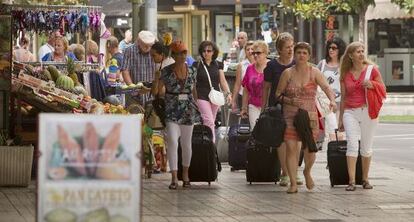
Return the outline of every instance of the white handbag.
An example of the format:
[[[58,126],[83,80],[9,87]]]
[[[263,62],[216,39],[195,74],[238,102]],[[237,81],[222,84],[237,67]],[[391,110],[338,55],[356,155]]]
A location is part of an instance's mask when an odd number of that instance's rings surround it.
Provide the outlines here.
[[[226,101],[225,100],[224,94],[220,91],[214,89],[211,82],[210,75],[206,67],[202,61],[202,63],[204,68],[206,72],[211,89],[208,95],[210,102],[218,106],[220,106],[224,105]]]

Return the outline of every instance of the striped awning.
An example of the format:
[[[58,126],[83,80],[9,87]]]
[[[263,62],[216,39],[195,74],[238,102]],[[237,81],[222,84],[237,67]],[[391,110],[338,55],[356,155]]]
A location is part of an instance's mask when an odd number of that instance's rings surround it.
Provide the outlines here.
[[[414,11],[410,13],[408,13],[404,10],[400,9],[399,6],[393,3],[392,4],[390,0],[376,0],[375,2],[376,6],[369,6],[365,14],[366,20],[384,19],[401,18],[410,18],[414,17]]]

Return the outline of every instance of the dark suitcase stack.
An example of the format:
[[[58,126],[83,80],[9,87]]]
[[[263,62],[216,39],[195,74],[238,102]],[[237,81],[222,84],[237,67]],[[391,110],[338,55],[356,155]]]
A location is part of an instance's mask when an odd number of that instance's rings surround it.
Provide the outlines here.
[[[250,128],[248,124],[236,124],[238,125],[231,126],[229,130],[228,138],[229,148],[229,155],[228,153],[229,164],[231,167],[231,171],[238,170],[245,170],[246,168],[246,153],[248,145],[248,141],[251,137]]]
[[[251,183],[254,182],[274,182],[275,184],[279,181],[281,168],[277,153],[277,148],[268,147],[257,143],[251,138],[249,141],[249,146],[247,150],[247,158],[246,181]]]
[[[192,141],[192,156],[190,165],[189,170],[189,178],[191,182],[208,182],[208,184],[213,181],[217,180],[218,171],[221,171],[221,165],[218,159],[216,147],[212,141],[212,133],[210,128],[204,125],[195,125],[193,130]],[[178,179],[182,181],[182,163],[181,148],[179,144],[178,151]]]
[[[328,143],[327,157],[328,163],[328,169],[329,169],[331,188],[335,185],[348,185],[349,181],[346,152],[347,150],[347,141],[343,140],[338,141],[338,138],[336,141],[332,141]],[[357,185],[362,185],[362,172],[361,157],[362,156],[358,155],[356,167],[355,181]]]

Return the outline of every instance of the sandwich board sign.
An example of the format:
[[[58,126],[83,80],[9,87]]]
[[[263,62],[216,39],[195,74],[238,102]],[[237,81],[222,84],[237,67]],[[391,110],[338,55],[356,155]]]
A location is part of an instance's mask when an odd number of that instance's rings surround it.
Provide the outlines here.
[[[103,221],[130,222],[141,221],[141,166],[140,155],[141,145],[142,115],[106,115],[60,114],[39,114],[39,149],[40,153],[38,173],[37,222],[76,222]]]

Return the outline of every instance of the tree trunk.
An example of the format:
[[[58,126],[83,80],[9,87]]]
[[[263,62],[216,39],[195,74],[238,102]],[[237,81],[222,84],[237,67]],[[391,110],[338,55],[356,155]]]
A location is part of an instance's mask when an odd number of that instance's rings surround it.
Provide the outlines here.
[[[368,51],[368,44],[367,39],[368,41],[367,34],[367,22],[365,18],[365,14],[367,9],[367,7],[364,7],[364,8],[360,10],[359,15],[359,41],[363,43],[364,43],[365,49],[366,54]]]

